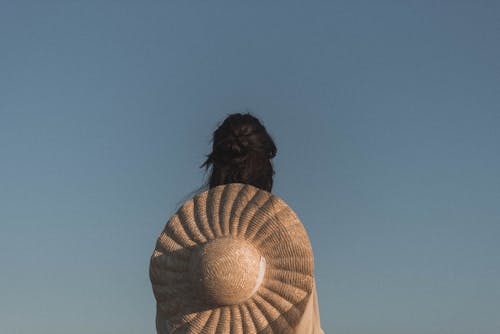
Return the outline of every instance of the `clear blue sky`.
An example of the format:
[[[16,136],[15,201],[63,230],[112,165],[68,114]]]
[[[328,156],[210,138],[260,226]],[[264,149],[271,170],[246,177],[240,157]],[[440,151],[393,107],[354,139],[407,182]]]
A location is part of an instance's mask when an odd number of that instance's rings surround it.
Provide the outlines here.
[[[250,111],[261,118],[278,145],[274,193],[290,204],[306,226],[313,244],[322,324],[327,334],[500,334],[500,6],[498,1],[224,1],[0,1],[0,332],[8,334],[154,333],[154,304],[147,269],[156,238],[178,203],[205,180],[200,166],[210,149],[210,134],[228,113]]]

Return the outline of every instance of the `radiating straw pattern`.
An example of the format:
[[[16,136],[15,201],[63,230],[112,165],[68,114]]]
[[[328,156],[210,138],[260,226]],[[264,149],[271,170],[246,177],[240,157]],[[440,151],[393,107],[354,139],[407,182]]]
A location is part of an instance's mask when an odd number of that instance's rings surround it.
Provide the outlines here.
[[[176,328],[175,333],[230,333],[234,334],[279,333],[291,333],[303,314],[306,299],[312,294],[313,282],[313,258],[311,246],[306,232],[298,217],[284,201],[275,195],[247,184],[233,183],[218,186],[199,194],[184,203],[182,207],[170,218],[158,239],[150,263],[150,276],[154,294],[158,304],[158,312]],[[225,240],[233,246],[236,240],[242,240],[241,244],[251,244],[266,261],[266,268],[263,282],[253,295],[240,304],[228,305],[216,305],[197,289],[196,264],[201,250],[216,239],[223,247]],[[230,274],[242,273],[245,269],[233,263]],[[224,291],[225,294],[238,294],[240,289],[233,291]]]

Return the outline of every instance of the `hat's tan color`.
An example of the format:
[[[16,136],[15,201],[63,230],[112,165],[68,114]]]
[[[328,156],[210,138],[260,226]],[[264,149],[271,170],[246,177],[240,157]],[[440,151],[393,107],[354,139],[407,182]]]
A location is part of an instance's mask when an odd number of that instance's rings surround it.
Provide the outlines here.
[[[170,218],[158,239],[150,264],[150,277],[159,312],[171,324],[174,333],[229,333],[233,334],[274,333],[292,333],[300,320],[313,289],[313,254],[308,236],[298,217],[286,203],[275,195],[250,185],[238,182],[218,186],[199,194],[184,203],[180,209]]]

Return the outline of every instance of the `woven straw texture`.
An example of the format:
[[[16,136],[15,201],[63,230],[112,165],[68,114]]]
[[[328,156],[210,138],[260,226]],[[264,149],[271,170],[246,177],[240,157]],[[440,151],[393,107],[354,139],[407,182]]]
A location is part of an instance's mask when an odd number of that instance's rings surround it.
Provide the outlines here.
[[[158,310],[171,325],[174,333],[229,333],[233,334],[292,333],[303,314],[307,301],[313,291],[313,254],[308,236],[298,217],[286,203],[275,195],[247,184],[231,183],[218,186],[199,194],[184,203],[180,209],[170,218],[158,239],[150,263],[150,276]],[[259,268],[264,276],[259,286]],[[265,272],[262,272],[262,261],[265,260]]]

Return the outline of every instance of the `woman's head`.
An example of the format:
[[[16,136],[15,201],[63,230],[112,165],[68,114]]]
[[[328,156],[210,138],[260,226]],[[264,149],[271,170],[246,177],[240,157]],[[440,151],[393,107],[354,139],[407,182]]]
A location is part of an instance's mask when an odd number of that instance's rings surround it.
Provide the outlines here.
[[[212,166],[210,177],[208,183],[209,189],[218,185],[238,182],[252,185],[267,191],[271,192],[274,172],[271,160],[278,152],[273,140],[259,120],[249,113],[236,113],[228,116],[218,127],[213,133],[212,144],[212,152],[207,155],[207,160],[199,167],[207,169]]]

